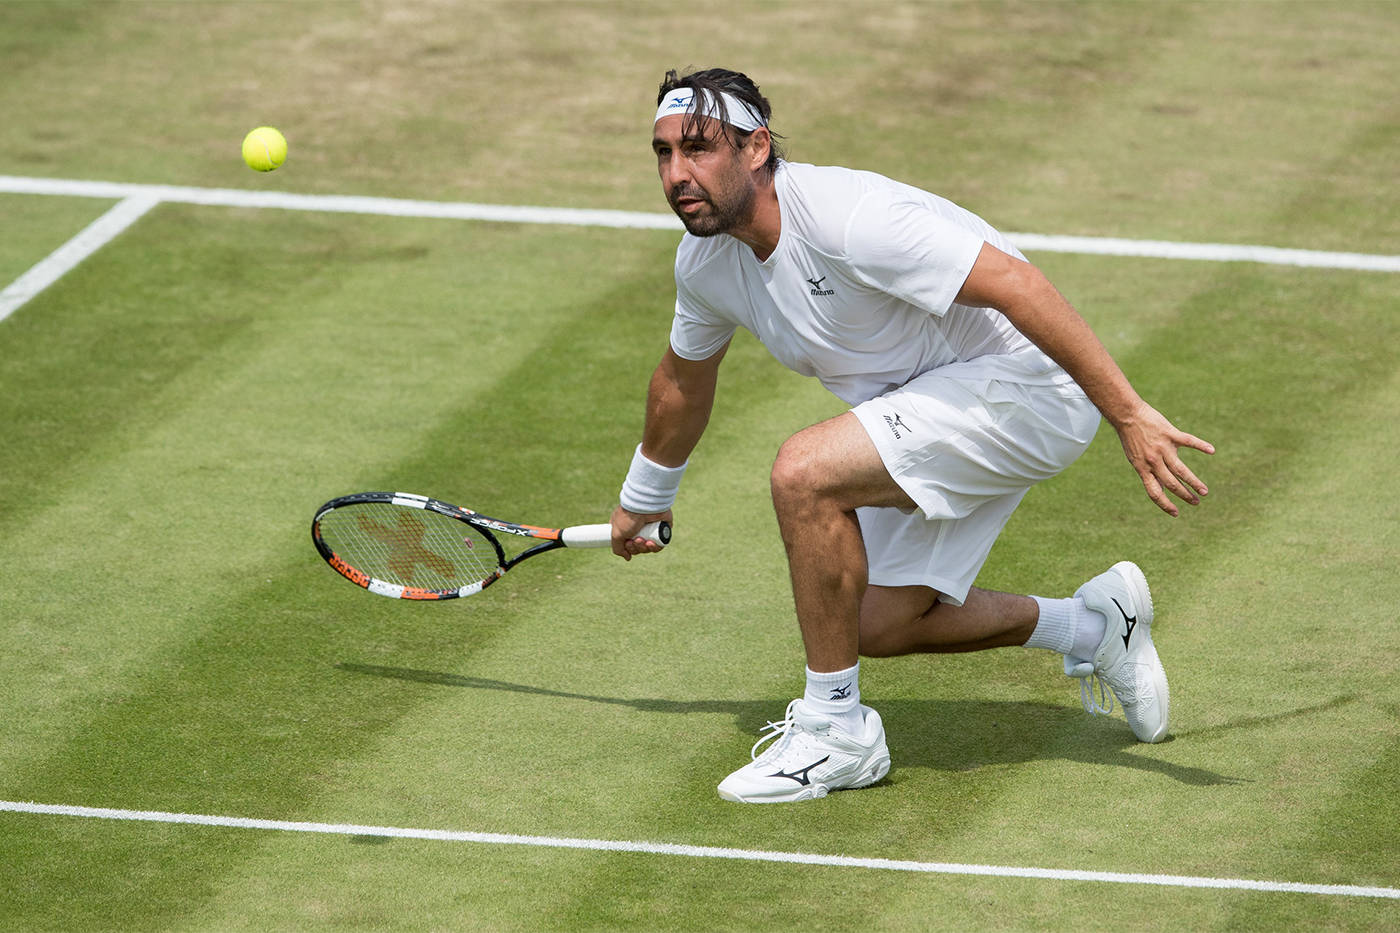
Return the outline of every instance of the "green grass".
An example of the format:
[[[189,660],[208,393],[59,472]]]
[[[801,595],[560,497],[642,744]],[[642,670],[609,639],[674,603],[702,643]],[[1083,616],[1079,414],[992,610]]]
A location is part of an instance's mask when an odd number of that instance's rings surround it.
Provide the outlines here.
[[[349,588],[314,556],[307,523],[321,500],[363,488],[413,489],[537,523],[603,520],[640,430],[646,377],[665,346],[674,234],[161,205],[0,325],[0,652],[0,799],[256,817],[818,852],[899,859],[1400,886],[1400,712],[1396,504],[1387,493],[1400,391],[1394,275],[1066,255],[1034,256],[1088,317],[1145,396],[1220,452],[1191,458],[1212,495],[1175,522],[1155,512],[1107,430],[1076,467],[1031,493],[987,562],[984,585],[1059,595],[1125,555],[1146,567],[1158,605],[1158,644],[1173,681],[1173,741],[1142,747],[1121,719],[1088,720],[1054,656],[1025,650],[867,662],[862,691],[884,716],[896,767],[880,786],[797,807],[734,807],[713,789],[800,687],[801,656],[766,471],[786,435],[841,408],[741,335],[725,363],[715,417],[684,484],[674,548],[629,565],[586,551],[532,560],[482,596],[443,606],[402,605]],[[1396,104],[1378,91],[1400,22],[1385,4],[779,4],[666,11],[648,4],[0,4],[4,174],[662,211],[644,137],[650,90],[668,66],[738,62],[772,93],[795,157],[884,170],[966,202],[1002,228],[1400,253],[1394,209]],[[1397,926],[1395,901],[936,875],[0,814],[0,930],[721,930],[864,929],[1383,930]],[[0,288],[108,209],[102,201],[0,195]],[[280,125],[292,142],[287,167],[255,177],[236,160],[241,134],[257,123]]]

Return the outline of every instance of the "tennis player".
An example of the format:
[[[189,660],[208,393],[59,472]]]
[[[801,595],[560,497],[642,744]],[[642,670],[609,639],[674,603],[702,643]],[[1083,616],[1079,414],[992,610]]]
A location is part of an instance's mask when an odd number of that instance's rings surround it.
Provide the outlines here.
[[[860,701],[859,657],[1025,645],[1060,652],[1090,712],[1110,713],[1115,696],[1138,740],[1159,742],[1169,731],[1169,685],[1151,637],[1152,601],[1142,570],[1126,560],[1086,582],[1072,598],[1053,599],[989,591],[972,586],[996,539],[1029,487],[1066,469],[1090,444],[1102,417],[1110,421],[1152,501],[1173,517],[1180,511],[1171,496],[1195,506],[1208,490],[1178,455],[1182,447],[1213,453],[1212,444],[1179,430],[1141,399],[1081,316],[1001,232],[948,200],[873,173],[787,162],[769,130],[770,104],[747,75],[713,68],[681,76],[669,71],[660,88],[652,142],[664,194],[686,229],[674,263],[677,294],[669,346],[650,381],[644,430],[613,517],[613,550],[626,559],[656,548],[636,535],[649,520],[669,519],[682,475],[708,421],[721,362],[736,328],[745,327],[785,366],[818,379],[852,409],[793,435],[781,447],[771,473],[772,496],[789,561],[795,606],[806,652],[806,688],[755,747],[751,761],[719,783],[720,796],[745,803],[801,800],[875,783],[887,773],[890,759],[880,715]]]

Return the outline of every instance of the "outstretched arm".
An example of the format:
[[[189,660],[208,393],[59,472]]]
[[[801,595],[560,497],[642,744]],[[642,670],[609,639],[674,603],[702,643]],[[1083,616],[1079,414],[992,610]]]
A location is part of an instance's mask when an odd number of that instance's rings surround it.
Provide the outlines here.
[[[1167,492],[1195,506],[1209,490],[1180,458],[1179,449],[1188,447],[1212,454],[1214,446],[1177,428],[1138,395],[1088,324],[1035,266],[985,244],[957,299],[961,304],[997,308],[1021,332],[1061,366],[1077,382],[1117,432],[1127,458],[1139,474],[1148,495],[1162,510],[1175,517],[1179,511]]]
[[[646,459],[664,468],[677,468],[686,463],[706,428],[713,404],[719,367],[728,345],[711,357],[701,361],[690,361],[676,355],[669,346],[650,381],[641,453]],[[672,519],[671,510],[652,513],[632,512],[620,506],[613,513],[613,552],[627,560],[636,554],[658,551],[657,546],[636,536],[638,532],[647,522]]]

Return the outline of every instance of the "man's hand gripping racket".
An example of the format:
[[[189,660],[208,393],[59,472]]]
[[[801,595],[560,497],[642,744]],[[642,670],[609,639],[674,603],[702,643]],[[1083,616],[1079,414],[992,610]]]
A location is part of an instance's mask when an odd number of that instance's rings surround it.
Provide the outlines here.
[[[329,565],[348,580],[375,593],[392,598],[423,600],[442,600],[477,594],[519,563],[535,555],[562,548],[605,548],[613,545],[613,525],[602,524],[549,528],[503,521],[436,499],[409,493],[368,492],[335,498],[319,508],[311,525],[315,547]],[[658,520],[638,529],[634,537],[646,551],[661,550],[670,540],[670,523]],[[541,542],[510,558],[496,535],[534,539]]]
[[[618,506],[613,513],[611,528],[611,544],[613,553],[629,561],[633,556],[660,551],[669,540],[670,528],[673,517],[670,510],[652,515],[639,515]],[[660,526],[668,530],[663,541],[654,531]]]

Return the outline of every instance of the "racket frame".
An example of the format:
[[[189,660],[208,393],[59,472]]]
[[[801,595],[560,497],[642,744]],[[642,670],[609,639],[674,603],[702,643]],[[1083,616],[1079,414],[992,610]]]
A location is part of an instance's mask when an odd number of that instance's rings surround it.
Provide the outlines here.
[[[386,597],[426,601],[439,601],[473,595],[488,587],[516,565],[535,555],[566,547],[604,547],[610,539],[607,525],[590,525],[555,528],[516,523],[494,518],[443,500],[411,493],[372,491],[337,497],[325,503],[316,511],[311,528],[313,543],[324,560],[343,577],[367,590]],[[365,504],[385,504],[431,511],[474,527],[494,550],[497,566],[494,572],[481,581],[453,589],[429,589],[398,584],[376,579],[345,561],[323,539],[320,529],[322,519],[335,510]],[[541,542],[509,558],[496,534],[532,539]],[[659,522],[643,528],[643,535],[657,540],[664,546],[670,539],[669,523]]]

